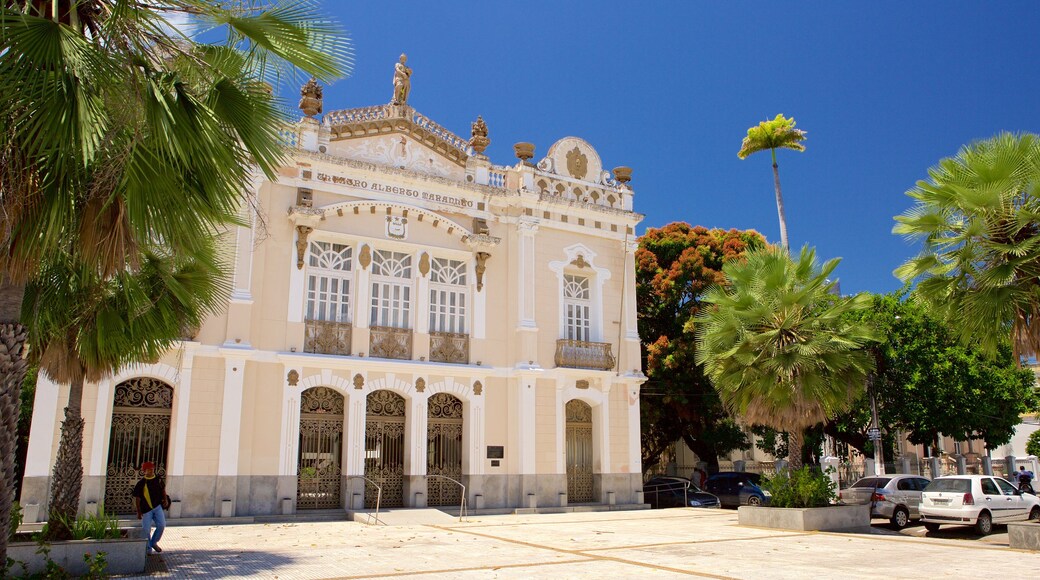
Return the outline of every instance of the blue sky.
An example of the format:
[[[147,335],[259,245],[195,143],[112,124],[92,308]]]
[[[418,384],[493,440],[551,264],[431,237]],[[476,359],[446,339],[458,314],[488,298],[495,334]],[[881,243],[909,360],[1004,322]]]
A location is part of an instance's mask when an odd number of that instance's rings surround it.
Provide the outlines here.
[[[741,161],[735,156],[747,128],[779,113],[794,117],[808,135],[806,153],[778,153],[791,246],[814,245],[822,258],[843,257],[837,272],[844,292],[898,290],[892,270],[917,249],[891,232],[894,217],[912,205],[904,193],[943,157],[954,155],[961,145],[1005,130],[1038,132],[1040,115],[1037,33],[1040,17],[1036,2],[798,2],[472,2],[327,2],[325,7],[339,19],[352,37],[356,61],[351,76],[325,88],[325,111],[390,102],[393,65],[404,51],[414,72],[409,104],[454,132],[468,138],[470,123],[481,114],[490,128],[489,157],[497,164],[514,164],[513,142],[535,142],[537,160],[562,136],[584,137],[600,154],[606,167],[633,166],[636,210],[647,215],[638,232],[678,220],[711,227],[755,229],[777,242],[779,233],[768,152]],[[299,98],[296,86],[280,89],[293,106]]]

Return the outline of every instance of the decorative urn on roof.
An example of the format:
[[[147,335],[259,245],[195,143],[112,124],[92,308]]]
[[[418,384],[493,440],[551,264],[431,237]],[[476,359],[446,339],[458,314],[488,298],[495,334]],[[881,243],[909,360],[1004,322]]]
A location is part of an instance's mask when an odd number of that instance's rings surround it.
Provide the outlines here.
[[[468,143],[478,155],[482,155],[487,147],[490,143],[488,136],[488,127],[480,115],[478,118],[471,126],[471,138]]]
[[[535,148],[534,144],[527,142],[522,142],[514,144],[515,156],[524,164],[530,164],[529,161],[534,156]]]
[[[299,107],[308,118],[322,113],[323,88],[317,83],[315,78],[311,78],[301,89],[301,99],[299,103]]]
[[[631,181],[632,175],[632,168],[624,166],[614,167],[613,171],[616,181],[622,184],[626,184]]]

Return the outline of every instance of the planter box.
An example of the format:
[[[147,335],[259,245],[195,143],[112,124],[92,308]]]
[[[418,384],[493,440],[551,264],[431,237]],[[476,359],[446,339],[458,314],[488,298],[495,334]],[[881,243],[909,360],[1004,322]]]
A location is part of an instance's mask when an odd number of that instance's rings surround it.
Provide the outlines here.
[[[78,576],[86,574],[88,570],[83,554],[89,553],[93,555],[104,551],[107,564],[106,573],[112,575],[139,574],[145,570],[146,562],[146,545],[143,537],[105,540],[78,540],[50,543],[50,558],[69,573]],[[43,555],[35,553],[39,547],[35,542],[18,542],[9,544],[7,552],[8,558],[28,565],[28,574],[35,574],[44,571],[46,561]],[[16,576],[22,573],[21,565],[16,564],[12,571]]]
[[[840,505],[817,508],[789,508],[742,506],[738,508],[738,524],[742,525],[778,529],[801,531],[861,531],[870,528],[870,506],[866,505]]]
[[[1007,524],[1009,539],[1009,545],[1011,548],[1040,551],[1040,523],[1030,521],[1026,522],[1013,522]]]

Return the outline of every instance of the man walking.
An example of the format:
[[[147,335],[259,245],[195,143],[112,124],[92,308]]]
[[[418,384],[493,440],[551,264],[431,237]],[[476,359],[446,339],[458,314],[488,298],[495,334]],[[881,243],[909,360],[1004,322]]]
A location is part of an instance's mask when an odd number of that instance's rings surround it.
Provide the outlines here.
[[[166,501],[166,494],[164,484],[155,474],[155,467],[153,462],[147,461],[142,464],[143,477],[136,484],[132,494],[138,518],[142,520],[144,537],[147,541],[147,553],[161,553],[162,549],[158,545],[166,525],[163,508]],[[153,523],[155,528],[154,534],[152,531]]]

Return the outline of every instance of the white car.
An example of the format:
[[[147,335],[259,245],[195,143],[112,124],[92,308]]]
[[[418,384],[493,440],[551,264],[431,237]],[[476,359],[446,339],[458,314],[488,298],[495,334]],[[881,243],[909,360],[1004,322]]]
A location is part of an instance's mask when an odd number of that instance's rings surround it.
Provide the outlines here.
[[[943,524],[973,525],[979,534],[984,535],[991,533],[993,524],[1040,519],[1040,500],[1034,495],[1019,492],[1015,486],[1003,478],[983,475],[959,475],[941,477],[934,480],[924,489],[920,506],[921,519],[928,531],[936,531]]]

